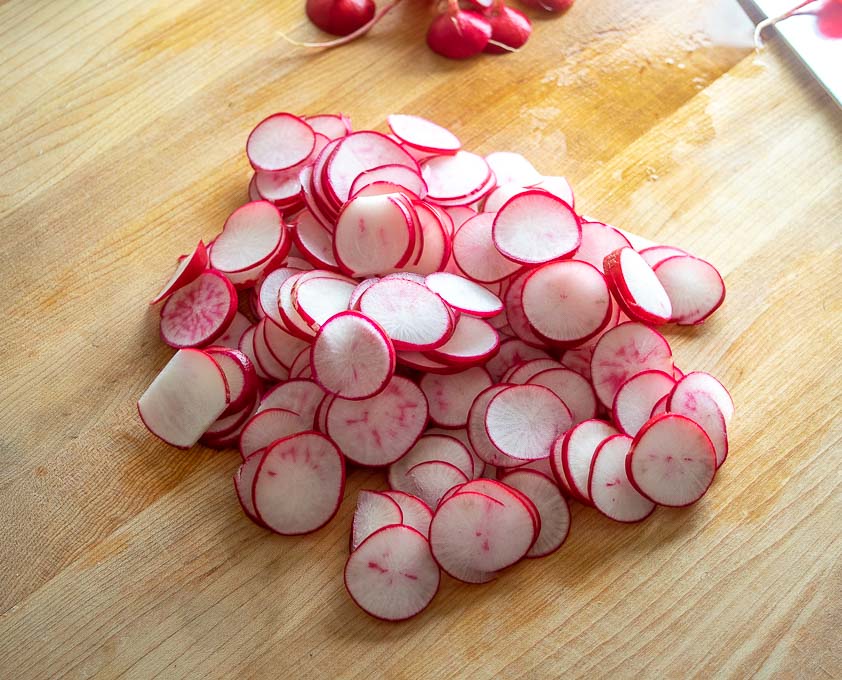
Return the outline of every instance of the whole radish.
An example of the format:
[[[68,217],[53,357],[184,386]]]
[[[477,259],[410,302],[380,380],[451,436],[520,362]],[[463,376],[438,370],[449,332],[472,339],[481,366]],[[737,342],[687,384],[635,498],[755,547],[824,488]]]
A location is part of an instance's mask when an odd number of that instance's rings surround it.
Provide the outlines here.
[[[488,19],[473,11],[459,9],[455,4],[452,8],[438,15],[431,24],[427,33],[427,44],[433,51],[442,56],[453,59],[467,59],[481,52],[487,46],[492,34],[492,28]]]
[[[531,35],[532,27],[530,20],[520,11],[499,3],[496,7],[485,14],[491,26],[492,32],[491,41],[484,49],[485,53],[500,54],[515,50],[523,46]]]
[[[522,3],[527,6],[532,8],[545,10],[549,12],[563,12],[569,9],[573,4],[575,0],[521,0]]]
[[[310,20],[319,28],[324,31],[335,35],[344,36],[352,33],[371,21],[374,16],[376,7],[373,0],[306,0],[306,13]]]

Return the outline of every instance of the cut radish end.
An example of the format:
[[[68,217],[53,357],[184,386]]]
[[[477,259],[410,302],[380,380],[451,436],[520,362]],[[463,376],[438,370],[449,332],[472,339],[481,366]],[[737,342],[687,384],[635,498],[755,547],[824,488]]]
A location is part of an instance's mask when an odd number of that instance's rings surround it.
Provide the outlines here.
[[[403,142],[425,151],[443,154],[454,153],[461,148],[461,143],[455,135],[446,129],[426,119],[417,116],[402,114],[392,114],[387,117],[388,124],[393,134]]]
[[[655,405],[672,391],[676,383],[672,376],[657,370],[646,370],[631,377],[620,387],[615,396],[612,408],[612,419],[621,431],[633,438],[640,429],[649,419]]]
[[[405,477],[408,492],[418,497],[432,508],[437,507],[442,496],[453,487],[466,483],[470,479],[460,469],[449,463],[437,460],[421,462],[407,470]]]
[[[672,305],[672,320],[679,324],[685,325],[701,323],[720,307],[725,298],[725,285],[719,272],[714,266],[704,260],[690,256],[676,256],[668,258],[657,264],[654,269],[656,276],[666,291]]]
[[[510,339],[501,343],[499,350],[496,356],[489,360],[486,367],[495,382],[500,380],[503,375],[512,367],[528,360],[543,358],[548,360],[550,357],[546,351],[531,346],[519,339]]]
[[[619,433],[607,438],[598,446],[591,465],[588,487],[588,493],[596,509],[611,519],[621,522],[639,522],[649,516],[655,509],[655,504],[638,492],[629,481],[626,470],[626,458],[633,441],[631,437]]]
[[[477,396],[469,412],[467,429],[470,445],[476,455],[487,464],[497,467],[516,467],[524,462],[520,459],[513,458],[500,451],[489,438],[485,422],[487,408],[490,401],[508,386],[504,385],[492,385]]]
[[[233,285],[221,274],[213,270],[206,270],[192,282],[178,290],[169,297],[161,309],[160,333],[163,341],[170,346],[176,348],[193,347],[208,344],[221,335],[231,322],[237,310],[238,299]]]
[[[689,255],[686,251],[672,246],[656,245],[637,250],[649,266],[654,269],[659,263],[671,257]]]
[[[460,151],[453,155],[435,156],[427,159],[422,163],[421,174],[428,188],[428,198],[434,202],[445,201],[455,201],[462,205],[468,205],[474,200],[464,200],[482,189],[492,175],[489,166],[481,156],[465,151]]]
[[[427,193],[427,187],[424,181],[415,169],[402,165],[392,164],[382,166],[365,171],[355,178],[350,189],[350,196],[354,197],[363,189],[376,183],[384,182],[403,188],[419,198],[423,198]]]
[[[330,318],[339,313],[348,310],[351,295],[357,283],[351,279],[337,278],[341,275],[320,276],[315,274],[306,278],[302,276],[294,288],[294,306],[301,316],[310,326],[316,330]]]
[[[250,418],[243,428],[240,434],[239,446],[240,452],[244,460],[257,450],[265,448],[276,441],[312,428],[312,420],[309,421],[296,412],[285,409],[271,408],[259,412]]]
[[[572,425],[576,425],[586,420],[595,418],[598,406],[597,398],[589,381],[571,369],[560,367],[544,370],[528,379],[525,383],[543,386],[551,390],[570,410],[572,417]]]
[[[367,538],[375,532],[389,525],[402,524],[404,520],[401,508],[395,500],[380,492],[365,490],[361,490],[358,494],[352,525],[350,550],[354,550]]]
[[[574,252],[581,242],[581,229],[579,218],[569,205],[559,198],[540,190],[531,190],[515,196],[500,208],[493,220],[492,236],[495,245],[504,256],[512,261],[527,264],[545,263],[568,255]]]
[[[390,621],[401,621],[412,617],[424,610],[432,600],[438,590],[441,572],[431,554],[429,543],[423,535],[411,527],[400,525],[386,526],[369,536],[349,557],[344,569],[344,582],[349,594],[356,604],[367,613],[377,618]]]
[[[492,384],[491,377],[483,367],[474,367],[451,375],[439,375],[428,373],[421,378],[419,385],[426,397],[429,404],[431,421],[442,427],[453,428],[466,427],[470,408],[477,396]]]
[[[238,311],[236,311],[234,316],[224,332],[214,340],[214,346],[226,347],[234,349],[238,349],[240,340],[245,332],[252,324],[247,317]]]
[[[480,282],[492,282],[502,280],[520,269],[520,265],[505,258],[496,247],[492,235],[492,228],[495,218],[494,213],[480,213],[465,221],[456,232],[453,239],[453,257],[459,269],[472,280]]]
[[[222,231],[214,242],[210,257],[210,266],[223,272],[242,272],[255,267],[268,260],[275,252],[279,245],[286,237],[281,214],[273,204],[267,201],[257,201],[248,203],[234,211],[227,219]]]
[[[452,307],[470,315],[484,318],[494,316],[503,310],[503,303],[499,298],[486,288],[463,277],[444,272],[437,272],[427,276],[425,282],[428,287],[439,295]]]
[[[224,347],[213,346],[205,349],[206,353],[214,359],[224,373],[229,390],[229,403],[224,413],[228,415],[241,410],[253,401],[259,386],[255,367],[245,354],[236,349]]]
[[[562,368],[561,364],[557,361],[553,359],[533,359],[518,364],[510,368],[502,377],[499,382],[513,384],[525,384],[529,382],[532,377],[546,370],[557,368]]]
[[[150,304],[154,304],[169,296],[176,291],[192,282],[207,268],[208,262],[208,253],[204,243],[200,240],[193,252],[179,262],[177,269],[170,279],[159,292],[151,301]]]
[[[444,344],[427,352],[428,356],[435,360],[450,364],[462,365],[482,363],[495,353],[499,346],[499,336],[496,330],[485,320],[465,315],[459,318],[451,336]]]
[[[294,379],[278,385],[267,392],[263,397],[258,408],[258,412],[271,408],[282,408],[296,412],[306,420],[313,422],[316,410],[325,396],[324,392],[319,385],[309,379]]]
[[[713,480],[716,470],[716,455],[711,441],[700,425],[685,416],[668,413],[647,422],[637,435],[626,458],[626,470],[629,478],[636,489],[654,503],[672,507],[682,507],[694,503],[704,495]]]
[[[631,247],[627,238],[614,227],[600,222],[582,222],[582,241],[574,256],[576,260],[587,262],[604,274],[604,260],[607,255],[623,247]]]
[[[362,399],[372,397],[385,388],[394,373],[395,363],[395,352],[391,341],[382,329],[372,320],[358,312],[346,311],[335,315],[322,324],[312,347],[311,363],[315,380],[328,392],[346,399]]]
[[[402,523],[415,529],[420,532],[423,536],[428,537],[429,533],[429,525],[432,520],[433,514],[432,510],[422,501],[416,497],[401,491],[391,490],[382,492],[398,504],[402,512],[403,518]]]
[[[468,478],[460,483],[472,478],[474,472],[473,459],[466,446],[458,439],[449,435],[428,433],[419,438],[413,447],[402,457],[391,465],[388,472],[388,481],[391,489],[407,492],[420,497],[413,489],[414,485],[412,481],[407,478],[408,471],[419,464],[434,461],[445,462],[455,467]],[[436,507],[429,503],[430,507]]]
[[[542,181],[543,177],[525,157],[515,152],[494,152],[486,156],[486,161],[493,171],[499,185],[511,183],[526,187],[532,186]]]
[[[704,372],[691,372],[683,376],[676,386],[671,396],[671,400],[678,402],[690,400],[690,395],[701,393],[706,394],[715,401],[725,419],[727,425],[734,414],[734,404],[729,392],[714,376]],[[672,410],[669,404],[667,410]]]
[[[295,243],[309,262],[316,268],[338,270],[338,266],[333,250],[333,237],[331,232],[321,224],[311,211],[305,209],[295,219],[293,226],[293,236]]]
[[[253,454],[239,466],[233,477],[234,481],[235,490],[243,510],[248,517],[254,522],[261,526],[264,526],[257,516],[255,512],[253,496],[253,484],[256,473],[265,451],[258,451]]]
[[[315,146],[316,140],[313,128],[299,117],[286,113],[277,113],[261,121],[250,134],[246,146],[246,150],[251,166],[260,171],[279,171],[296,166],[309,157]]]
[[[604,266],[607,281],[616,300],[630,318],[652,324],[666,323],[672,317],[672,308],[669,296],[652,269],[636,251],[629,247],[623,247],[605,257]]]
[[[675,390],[670,394],[666,406],[667,412],[680,414],[686,416],[701,426],[710,439],[715,451],[717,469],[725,460],[728,453],[728,441],[726,421],[716,401],[707,393],[703,391],[682,389],[675,396]]]
[[[222,414],[229,402],[229,391],[223,371],[211,356],[198,350],[186,349],[178,351],[156,377],[137,403],[139,414],[145,426],[155,435],[167,443],[180,448],[187,448],[196,443],[208,427]]]
[[[585,504],[592,505],[592,501],[588,493],[588,483],[592,461],[599,444],[609,437],[620,433],[613,426],[606,422],[594,419],[585,421],[573,428],[564,436],[561,446],[561,459],[564,477],[568,484],[572,495]]]
[[[537,509],[541,519],[539,535],[525,557],[531,558],[547,556],[562,546],[569,533],[571,518],[568,505],[555,483],[542,472],[520,468],[506,474],[503,483],[525,494],[533,503]]]

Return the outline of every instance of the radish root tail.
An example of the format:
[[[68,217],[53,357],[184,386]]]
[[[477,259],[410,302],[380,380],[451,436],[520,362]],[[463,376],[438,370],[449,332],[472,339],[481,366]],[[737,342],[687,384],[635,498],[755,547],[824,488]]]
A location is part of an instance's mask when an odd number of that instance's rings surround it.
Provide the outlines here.
[[[279,36],[285,41],[292,45],[299,47],[312,48],[331,48],[347,44],[364,35],[369,31],[395,7],[403,0],[393,0],[378,11],[371,20],[356,30],[349,34],[333,40],[321,42],[303,42],[295,40],[280,30],[276,31]]]

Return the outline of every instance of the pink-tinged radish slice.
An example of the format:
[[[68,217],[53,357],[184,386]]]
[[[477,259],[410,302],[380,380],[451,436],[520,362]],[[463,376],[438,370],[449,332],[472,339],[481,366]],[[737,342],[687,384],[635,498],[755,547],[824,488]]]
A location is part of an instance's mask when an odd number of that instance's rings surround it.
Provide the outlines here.
[[[562,368],[561,364],[557,361],[553,359],[533,359],[521,363],[511,367],[501,379],[500,382],[512,384],[525,384],[529,382],[532,377],[546,370]]]
[[[238,350],[226,347],[212,346],[203,350],[215,360],[224,373],[229,389],[229,404],[224,414],[231,414],[240,410],[252,402],[258,389],[258,381],[254,366],[247,356]]]
[[[230,415],[222,416],[211,425],[200,438],[199,442],[212,448],[222,449],[227,448],[236,448],[242,429],[250,417],[254,414],[259,398],[259,393],[255,393],[250,402],[245,405],[241,410]]]
[[[681,390],[676,398],[675,391],[669,395],[666,407],[668,412],[684,415],[700,425],[710,439],[715,451],[717,468],[721,466],[728,454],[728,439],[726,422],[721,410],[714,399],[708,394],[702,391],[695,391]]]
[[[341,113],[339,114],[320,114],[304,117],[304,119],[317,134],[321,134],[332,140],[336,140],[349,134],[352,130],[350,118]]]
[[[428,373],[421,377],[419,385],[426,397],[429,405],[431,420],[439,426],[449,428],[464,428],[467,424],[469,411],[476,397],[484,390],[491,386],[492,380],[486,369],[481,367],[473,367],[461,372],[449,375],[439,375]]]
[[[244,354],[251,362],[254,367],[258,377],[263,380],[269,380],[269,377],[262,368],[257,360],[254,345],[254,338],[257,328],[256,324],[246,329],[241,338],[237,349]]]
[[[672,305],[672,321],[682,325],[688,325],[701,323],[720,307],[725,297],[725,286],[721,276],[715,267],[704,260],[690,256],[675,256],[658,263],[654,269],[656,276],[666,291]]]
[[[377,182],[386,182],[404,188],[420,199],[427,195],[427,187],[423,180],[416,170],[403,165],[392,164],[378,167],[363,172],[353,181],[350,191],[350,196],[356,196],[363,189]]]
[[[683,371],[677,366],[673,366],[673,378],[677,381],[681,380],[685,375]]]
[[[479,318],[463,315],[458,319],[451,337],[442,345],[426,353],[435,360],[450,364],[463,365],[481,363],[494,354],[499,348],[499,336],[496,330],[486,321]]]
[[[316,194],[313,185],[313,181],[314,171],[312,166],[305,166],[300,173],[300,179],[302,187],[301,196],[307,209],[311,211],[315,218],[328,230],[332,231],[334,226],[335,214],[320,202],[320,198]]]
[[[398,504],[402,512],[403,518],[402,523],[410,527],[415,529],[426,538],[429,534],[429,526],[433,516],[433,512],[423,501],[412,495],[401,491],[389,490],[382,493],[390,498]]]
[[[425,151],[444,154],[457,152],[461,147],[461,142],[452,132],[426,119],[414,115],[398,114],[392,114],[387,117],[387,121],[392,133],[404,143]]]
[[[244,460],[257,450],[269,447],[273,442],[312,429],[312,423],[297,413],[286,409],[273,408],[264,410],[252,416],[243,428],[240,434],[239,446],[240,452]]]
[[[704,495],[713,480],[716,470],[716,454],[712,443],[700,425],[683,415],[668,413],[649,420],[636,436],[625,461],[628,477],[635,488],[654,503],[671,507],[682,507],[694,503]]]
[[[527,276],[523,287],[522,298],[523,311],[529,324],[537,334],[551,342],[563,345],[579,344],[598,333],[610,321],[612,308],[609,290],[603,275],[591,265],[574,260],[549,263],[540,267]]]
[[[567,432],[562,441],[561,458],[564,477],[568,483],[571,494],[578,500],[592,506],[592,501],[588,493],[588,483],[592,461],[599,444],[609,437],[620,433],[611,424],[594,419],[584,421]]]
[[[592,265],[602,273],[604,273],[604,260],[607,255],[623,247],[631,247],[627,238],[614,227],[600,222],[582,222],[582,241],[574,256],[575,259]]]
[[[386,621],[402,621],[418,614],[428,606],[438,590],[440,579],[440,571],[431,553],[428,541],[421,533],[406,525],[393,525],[382,528],[367,538],[349,557],[344,569],[344,582],[350,596],[359,607],[372,616]]]
[[[349,309],[358,309],[358,302],[364,292],[370,287],[381,280],[379,277],[371,277],[359,282],[352,293],[349,303]]]
[[[454,331],[453,318],[447,304],[436,294],[423,285],[404,279],[380,280],[370,287],[359,300],[359,307],[361,312],[378,323],[392,340],[397,350],[424,350],[439,347],[449,340]]]
[[[388,383],[394,373],[395,363],[395,352],[391,341],[382,329],[368,317],[353,311],[344,311],[333,316],[321,325],[312,346],[311,363],[314,379],[328,392],[346,399],[365,399],[378,394]]]
[[[450,206],[448,207],[442,207],[442,211],[449,216],[453,224],[453,228],[451,232],[451,236],[469,219],[473,217],[477,214],[477,211],[467,206]]]
[[[295,274],[284,281],[278,293],[279,307],[280,315],[284,323],[284,327],[292,334],[299,338],[309,342],[315,337],[316,330],[312,328],[308,322],[303,318],[294,303],[294,287],[305,272],[301,274]]]
[[[566,350],[561,357],[562,364],[566,367],[580,374],[589,381],[591,381],[591,361],[593,353],[593,346],[586,345],[579,348]]]
[[[667,405],[669,398],[670,394],[667,394],[658,401],[653,407],[649,417],[650,419],[663,414],[667,412]]]
[[[486,161],[493,171],[499,185],[510,183],[518,184],[527,187],[534,185],[542,181],[543,177],[525,157],[520,154],[512,152],[494,152],[486,156]]]
[[[528,470],[537,472],[542,474],[555,483],[554,478],[554,474],[550,460],[550,456],[546,458],[539,459],[526,463],[513,469],[512,468],[502,469],[498,471],[500,481],[505,481],[505,477],[510,473],[517,470]]]
[[[470,479],[459,468],[447,462],[434,460],[417,464],[408,470],[405,475],[406,490],[419,498],[432,508],[437,507],[442,496],[453,487],[466,483]]]
[[[402,271],[398,272],[395,272],[388,274],[381,279],[386,280],[398,279],[411,281],[418,284],[423,285],[425,284],[425,276],[411,272]]]
[[[672,308],[668,294],[652,269],[636,251],[628,247],[623,247],[605,257],[604,266],[607,281],[615,298],[627,315],[633,319],[652,324],[660,324],[669,321],[672,315]]]
[[[279,326],[267,320],[262,327],[263,337],[266,347],[272,355],[279,363],[288,368],[291,367],[294,360],[304,349],[308,347],[308,343],[295,336],[292,335]]]
[[[311,211],[304,209],[295,219],[293,227],[293,240],[307,260],[317,268],[335,270],[339,269],[333,251],[333,234],[321,224]]]
[[[282,535],[298,535],[312,532],[324,526],[335,514],[343,496],[345,481],[345,465],[342,455],[330,439],[317,432],[303,432],[275,442],[267,450],[255,476],[253,492],[256,515],[271,530]]]
[[[559,198],[573,208],[575,207],[574,192],[568,180],[562,176],[545,176],[539,183],[535,184],[533,188],[545,191]]]
[[[499,184],[489,193],[484,202],[482,207],[483,211],[495,213],[507,202],[516,195],[528,191],[531,187],[525,187],[518,184],[506,183],[508,184]]]
[[[596,417],[598,405],[597,398],[589,381],[571,369],[560,367],[548,369],[534,375],[527,380],[527,384],[539,385],[548,388],[561,399],[571,412],[573,426],[582,422]]]
[[[527,318],[523,308],[523,288],[533,269],[525,269],[510,278],[510,283],[504,295],[505,310],[511,331],[524,342],[534,347],[542,347],[546,345],[545,341],[535,333]]]
[[[247,140],[246,150],[251,166],[260,171],[279,171],[298,165],[311,155],[316,142],[314,129],[299,117],[286,113],[277,113],[261,121],[254,129]]]
[[[255,176],[255,187],[261,200],[268,201],[279,207],[300,201],[301,183],[300,178],[301,164],[285,170],[273,172],[257,172]]]
[[[539,264],[567,256],[574,252],[581,242],[581,229],[579,218],[569,205],[562,200],[541,190],[531,190],[515,196],[500,208],[493,220],[492,235],[494,243],[502,255],[515,262],[526,264]]]
[[[290,267],[282,267],[267,274],[260,284],[258,290],[258,301],[259,307],[263,314],[281,328],[285,328],[286,325],[279,311],[279,292],[281,287],[286,280],[292,276],[301,272],[302,270]]]
[[[229,324],[223,333],[214,340],[214,345],[236,349],[238,349],[243,333],[252,325],[247,317],[238,311],[237,311]]]
[[[485,423],[485,418],[488,405],[491,400],[503,390],[506,389],[506,385],[492,385],[477,396],[469,411],[467,431],[471,448],[478,457],[489,465],[497,467],[516,467],[524,462],[522,460],[513,458],[505,454],[496,447],[489,438]]]
[[[734,415],[734,403],[728,390],[713,376],[704,372],[691,372],[681,378],[671,396],[671,400],[678,402],[690,400],[689,394],[702,393],[706,394],[714,400],[728,424]],[[667,410],[672,410],[669,404]]]
[[[571,490],[571,486],[565,474],[563,464],[563,445],[566,435],[559,438],[554,442],[549,459],[549,463],[552,473],[552,477],[567,496],[578,499]]]
[[[239,289],[250,288],[256,286],[266,273],[280,267],[287,258],[292,245],[292,239],[287,234],[286,228],[282,232],[282,236],[275,251],[265,260],[250,268],[237,272],[223,272],[228,279]]]
[[[383,493],[369,490],[362,490],[358,493],[356,506],[353,518],[350,549],[355,550],[367,538],[378,530],[390,525],[403,524],[404,520],[400,505],[393,499]]]
[[[337,399],[332,402],[327,413],[326,430],[348,459],[360,465],[373,466],[388,466],[406,453],[418,439],[426,426],[428,415],[428,406],[422,391],[412,381],[400,376],[393,376],[386,388],[374,397],[355,401]]]
[[[310,350],[308,347],[300,353],[294,360],[289,370],[289,377],[292,379],[312,379],[312,368],[310,362]]]
[[[273,204],[267,201],[258,201],[248,203],[234,211],[227,219],[222,231],[214,242],[210,257],[210,266],[224,272],[243,272],[267,261],[275,252],[282,240],[286,238],[281,214]]]
[[[627,379],[646,370],[658,370],[668,374],[672,373],[673,363],[671,350],[668,342],[660,333],[640,323],[629,322],[620,325],[605,333],[594,348],[591,360],[591,371],[594,388],[601,402],[610,409],[617,391]]]
[[[639,252],[643,251],[643,250],[657,246],[658,244],[646,238],[623,229],[615,226],[616,229],[627,238],[632,248]],[[597,220],[589,220],[590,221],[599,221]]]
[[[520,265],[505,258],[495,246],[492,236],[492,228],[495,218],[494,213],[480,213],[464,222],[456,232],[453,239],[453,257],[459,269],[472,280],[480,282],[492,282],[502,280],[520,269]]]
[[[424,433],[427,435],[442,435],[454,438],[461,442],[469,453],[473,462],[473,473],[472,478],[477,479],[483,475],[486,465],[484,461],[476,455],[470,443],[466,428],[454,429],[430,428]]]
[[[256,363],[269,378],[276,381],[286,380],[290,377],[289,368],[279,362],[269,349],[266,340],[265,327],[268,322],[266,319],[262,319],[256,326],[252,341]]]
[[[596,509],[611,519],[621,522],[629,523],[642,521],[654,511],[656,505],[638,492],[630,482],[626,470],[626,458],[633,441],[631,437],[621,434],[606,438],[598,447],[592,461],[588,486],[588,493]]]
[[[522,505],[528,512],[532,521],[533,527],[532,543],[534,543],[540,533],[541,523],[540,515],[534,503],[522,492],[496,479],[477,479],[459,487],[456,493],[475,492],[482,493],[506,505],[514,503]],[[509,472],[497,470],[497,474],[501,476]]]
[[[326,434],[326,419],[329,406],[336,397],[332,395],[326,395],[319,404],[314,417],[314,425],[316,430]]]
[[[450,306],[470,315],[483,318],[494,316],[502,311],[504,305],[500,299],[486,288],[463,277],[444,272],[436,272],[427,276],[425,282],[428,288],[440,295]]]
[[[209,344],[222,334],[232,321],[237,310],[238,299],[235,289],[225,276],[213,270],[206,270],[198,278],[171,294],[161,309],[160,334],[163,341],[168,345],[175,348],[192,347]]]
[[[436,156],[426,159],[421,166],[421,175],[427,185],[429,199],[435,202],[442,201],[459,201],[471,196],[484,187],[492,175],[490,167],[482,157],[467,151],[460,151],[453,155],[446,155]],[[462,205],[468,205],[471,201],[465,201]]]
[[[401,195],[411,200],[420,200],[420,197],[405,187],[396,183],[383,180],[378,180],[365,185],[350,196],[349,200],[360,197],[371,197],[387,195]]]
[[[534,359],[550,359],[549,354],[543,350],[531,346],[519,339],[510,339],[501,343],[497,355],[489,360],[486,366],[494,381],[499,381],[504,374],[512,367],[523,362]]]
[[[348,310],[351,294],[356,286],[356,282],[352,280],[329,277],[319,277],[315,276],[306,279],[302,277],[295,289],[295,299],[294,304],[301,317],[313,328],[317,330],[330,318],[339,313]]]
[[[547,457],[556,438],[572,426],[572,415],[564,403],[549,389],[536,385],[517,385],[508,387],[492,398],[487,408],[485,420],[489,439],[498,449],[510,457],[525,461],[538,459]]]
[[[444,269],[451,255],[452,249],[449,228],[445,224],[449,224],[448,219],[440,210],[422,201],[412,202],[421,228],[421,238],[416,240],[422,244],[421,253],[416,263],[408,266],[409,270],[423,275],[427,275]]]
[[[193,252],[179,262],[177,269],[170,279],[152,300],[149,304],[154,304],[162,300],[181,288],[187,285],[193,281],[207,268],[208,262],[208,253],[204,243],[200,240]]]
[[[643,425],[650,419],[653,408],[660,400],[671,393],[676,384],[671,375],[657,370],[646,370],[631,377],[620,387],[615,396],[612,408],[612,420],[623,433],[634,437]]]
[[[396,356],[398,364],[402,365],[415,370],[442,375],[447,375],[459,372],[466,368],[464,366],[453,364],[446,364],[432,359],[419,352],[397,351]]]
[[[473,477],[473,459],[466,446],[458,439],[447,434],[424,434],[406,454],[390,466],[388,472],[388,478],[389,486],[393,489],[417,495],[406,477],[409,470],[419,464],[434,461],[446,462],[461,471],[468,478],[461,483]]]
[[[225,410],[229,402],[229,390],[222,370],[211,356],[198,350],[185,349],[177,352],[156,377],[137,403],[139,414],[145,426],[155,435],[167,443],[180,448],[188,448],[197,442],[204,432]]]
[[[671,257],[688,255],[687,252],[679,248],[671,246],[656,245],[637,250],[650,267],[654,268],[661,262]]]
[[[258,193],[256,185],[257,174],[255,171],[252,176],[249,182],[247,194],[249,202],[263,200],[259,193]]]
[[[568,536],[571,522],[570,510],[567,503],[555,483],[543,473],[533,470],[519,468],[505,475],[504,483],[516,489],[528,497],[538,510],[541,520],[540,531],[537,539],[526,555],[529,558],[543,557],[559,549]]]
[[[253,494],[253,484],[256,473],[265,452],[266,451],[258,451],[247,458],[239,467],[233,476],[235,489],[238,499],[245,514],[254,522],[261,526],[264,526],[257,517],[255,512]]]
[[[312,423],[317,408],[326,395],[319,385],[309,379],[295,379],[278,385],[267,392],[263,397],[258,408],[258,412],[271,408],[282,408],[296,412],[306,420]]]

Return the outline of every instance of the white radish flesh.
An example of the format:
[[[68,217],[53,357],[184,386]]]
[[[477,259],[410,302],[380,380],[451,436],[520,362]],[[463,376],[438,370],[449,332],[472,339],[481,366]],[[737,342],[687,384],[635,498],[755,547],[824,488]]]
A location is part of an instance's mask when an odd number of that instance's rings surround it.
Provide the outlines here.
[[[319,385],[308,379],[294,379],[277,385],[263,395],[257,411],[261,411],[271,408],[282,408],[296,412],[306,420],[313,422],[317,407],[325,396],[325,393]]]
[[[388,124],[393,134],[405,143],[426,151],[437,153],[454,153],[462,147],[459,140],[453,133],[431,121],[417,116],[402,114],[392,114],[387,117]]]
[[[214,242],[210,256],[210,265],[219,271],[237,273],[253,268],[267,261],[286,237],[280,212],[273,204],[266,201],[255,201],[247,204],[237,209],[228,217],[222,231]]]
[[[492,380],[486,369],[478,366],[450,375],[439,375],[428,373],[421,378],[419,385],[426,397],[429,404],[431,421],[442,427],[453,428],[466,427],[470,408],[477,396],[484,390],[491,386]]]
[[[414,496],[401,491],[391,490],[381,492],[390,498],[398,504],[402,512],[403,518],[402,523],[415,529],[425,537],[429,536],[429,525],[432,520],[433,514],[432,510],[422,501]]]
[[[628,478],[625,464],[627,455],[632,443],[632,438],[622,434],[618,434],[605,439],[599,446],[592,461],[588,485],[588,494],[597,510],[611,519],[621,522],[638,522],[649,516],[655,509],[655,504],[638,492],[632,485]]]
[[[421,166],[421,174],[428,188],[428,198],[434,202],[445,201],[455,201],[460,205],[468,205],[474,200],[464,200],[471,197],[486,184],[491,174],[491,170],[482,157],[469,152],[460,151],[453,155],[443,155],[430,158],[424,161]]]
[[[419,463],[407,470],[405,477],[408,491],[419,498],[432,508],[436,508],[444,494],[454,487],[469,482],[469,477],[457,467],[444,461],[434,460]]]
[[[592,504],[588,491],[588,483],[592,461],[599,444],[609,437],[619,433],[615,427],[604,421],[593,419],[581,423],[567,432],[562,441],[561,456],[564,477],[568,482],[571,493],[579,500],[587,504]]]
[[[488,361],[486,367],[495,382],[500,380],[505,373],[514,366],[528,360],[535,359],[546,359],[550,358],[549,354],[545,351],[529,345],[519,339],[509,339],[501,343],[497,355]]]
[[[456,323],[452,333],[445,343],[427,352],[428,356],[434,360],[453,365],[472,365],[484,362],[497,351],[500,341],[496,329],[483,319],[462,315]]]
[[[340,275],[324,276],[301,277],[294,289],[294,305],[299,314],[310,327],[316,330],[330,318],[339,313],[348,310],[351,295],[357,283],[350,279],[340,278]]]
[[[714,376],[705,372],[699,371],[688,373],[681,378],[670,398],[678,401],[688,399],[687,395],[694,393],[705,393],[714,400],[724,416],[726,424],[729,423],[734,414],[734,404],[729,391]]]
[[[633,437],[649,419],[653,408],[662,398],[671,393],[675,385],[675,380],[670,375],[658,370],[647,370],[633,376],[624,383],[617,392],[614,399],[612,409],[612,418],[614,422],[622,432]]]
[[[355,550],[362,542],[372,534],[382,528],[389,525],[402,524],[404,520],[401,508],[395,500],[381,492],[362,490],[358,494],[352,525],[350,551]]]
[[[463,277],[444,272],[437,272],[427,276],[425,282],[428,287],[439,295],[452,307],[470,315],[484,318],[493,316],[501,312],[504,306],[500,299],[486,288]]]
[[[526,384],[540,385],[549,389],[561,399],[571,412],[572,420],[572,426],[595,417],[597,413],[598,403],[596,396],[589,381],[571,369],[562,367],[546,369],[527,379]]]
[[[672,311],[672,320],[681,325],[699,324],[720,307],[725,298],[725,286],[720,274],[714,266],[701,259],[690,256],[676,256],[665,259],[653,268],[656,276],[666,291],[671,303]]]
[[[419,464],[434,461],[446,462],[460,470],[467,479],[461,481],[466,481],[474,476],[474,468],[473,459],[466,446],[458,439],[449,435],[425,433],[407,453],[389,467],[388,474],[389,486],[394,490],[403,491],[417,495],[407,483],[407,477],[408,471]]]
[[[271,408],[255,414],[245,425],[240,434],[239,445],[240,453],[244,460],[257,450],[265,448],[276,441],[298,433],[312,429],[312,421],[309,421],[296,412],[285,409]]]
[[[540,190],[532,190],[515,196],[502,206],[494,218],[492,233],[494,243],[502,254],[515,262],[530,264],[544,263],[573,253],[581,242],[581,227],[578,217],[568,204],[558,198]]]
[[[460,271],[474,281],[483,282],[493,282],[501,280],[519,270],[521,265],[505,258],[495,246],[492,236],[492,227],[495,217],[493,213],[480,213],[465,221],[457,230],[453,238],[453,258]]]
[[[534,185],[542,181],[543,177],[527,159],[519,153],[497,151],[486,156],[486,161],[493,171],[499,184],[515,183],[526,187]]]
[[[604,274],[604,260],[606,256],[620,248],[631,247],[627,238],[614,227],[600,222],[582,222],[582,241],[574,256],[574,259],[589,263]]]
[[[526,495],[534,504],[538,511],[541,519],[540,531],[535,542],[525,557],[542,557],[550,554],[562,546],[569,533],[571,518],[568,505],[558,488],[548,476],[534,470],[518,469],[506,474],[503,482]]]
[[[727,456],[729,447],[726,422],[721,410],[714,399],[706,392],[681,390],[676,398],[672,392],[669,397],[665,407],[668,412],[680,414],[688,417],[701,426],[710,439],[715,451],[717,468],[721,466]]]

